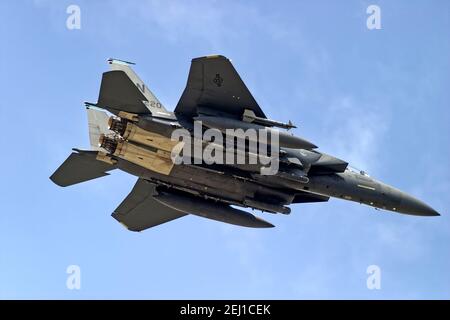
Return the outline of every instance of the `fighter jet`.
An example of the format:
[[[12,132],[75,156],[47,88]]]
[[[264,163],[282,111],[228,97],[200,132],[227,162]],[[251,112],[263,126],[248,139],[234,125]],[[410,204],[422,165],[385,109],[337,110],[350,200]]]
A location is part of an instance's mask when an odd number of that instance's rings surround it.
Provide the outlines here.
[[[192,59],[186,87],[173,112],[168,111],[131,68],[132,63],[114,59],[108,59],[111,70],[103,74],[97,103],[86,103],[91,150],[75,149],[50,178],[55,184],[65,187],[108,175],[111,171],[119,169],[137,177],[137,181],[130,193],[111,215],[130,231],[141,231],[190,214],[240,226],[259,228],[274,227],[271,223],[241,208],[247,208],[273,214],[290,214],[289,205],[327,201],[332,197],[356,202],[376,208],[417,216],[439,216],[438,212],[416,198],[371,177],[363,171],[353,170],[347,162],[320,151],[316,145],[304,138],[291,134],[292,124],[268,119],[229,60],[220,54]],[[214,161],[204,156],[208,148],[216,151],[208,153],[216,160],[218,152],[226,150],[227,161]],[[251,130],[258,132],[256,136],[247,133]],[[180,132],[185,134],[174,138],[174,134]],[[218,134],[223,134],[225,139],[217,139]],[[244,133],[240,138],[236,132]],[[276,170],[266,170],[270,166]]]

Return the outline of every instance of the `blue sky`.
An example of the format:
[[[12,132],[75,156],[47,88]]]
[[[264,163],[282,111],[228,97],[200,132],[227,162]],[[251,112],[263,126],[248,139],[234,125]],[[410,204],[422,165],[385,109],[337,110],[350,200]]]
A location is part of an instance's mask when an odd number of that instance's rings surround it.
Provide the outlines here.
[[[129,1],[11,1],[0,1],[0,89],[0,110],[2,129],[0,241],[0,298],[139,298],[162,299],[166,298],[371,299],[450,298],[450,169],[449,165],[450,75],[450,3],[446,1],[251,1]],[[106,59],[113,57],[137,62],[136,71],[169,110],[174,108],[184,88],[191,58],[219,52],[230,58],[268,117],[283,121],[291,120],[299,126],[295,133],[314,142],[323,150],[368,171],[372,176],[425,200],[443,215],[437,218],[414,217],[379,211],[358,204],[336,200],[325,203],[294,206],[291,216],[262,214],[277,227],[266,231],[241,228],[191,216],[139,233],[128,232],[109,215],[132,188],[136,178],[116,171],[111,176],[68,188],[56,187],[48,178],[74,147],[89,147],[86,115],[82,101],[96,101],[102,72],[107,70]],[[66,7],[75,3],[81,8],[81,30],[67,30]],[[366,9],[371,3],[380,6],[382,30],[368,30]],[[66,267],[77,264],[81,269],[81,290],[67,290]],[[381,268],[381,290],[368,290],[366,268],[374,264]]]

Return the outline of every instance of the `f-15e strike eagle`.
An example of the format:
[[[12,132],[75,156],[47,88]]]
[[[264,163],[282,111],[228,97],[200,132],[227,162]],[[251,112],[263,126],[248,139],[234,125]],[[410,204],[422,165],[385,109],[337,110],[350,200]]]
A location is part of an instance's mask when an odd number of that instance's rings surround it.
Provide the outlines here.
[[[112,59],[108,60],[112,71],[103,73],[98,103],[86,103],[89,126],[89,133],[92,150],[75,150],[50,178],[58,186],[67,186],[108,175],[111,170],[120,169],[139,178],[131,192],[111,215],[131,231],[140,231],[191,214],[241,226],[260,228],[273,227],[271,223],[237,207],[250,208],[272,213],[290,214],[290,204],[328,201],[332,197],[358,202],[377,208],[418,216],[439,216],[437,212],[426,204],[403,192],[370,177],[362,171],[351,170],[347,162],[319,151],[313,143],[287,132],[295,125],[268,119],[228,59],[220,55],[196,58],[192,60],[186,87],[174,111],[168,111],[134,72],[128,62]],[[203,157],[207,148],[217,153],[226,149],[228,161],[209,161]],[[259,161],[264,158],[272,160],[276,170],[262,172],[269,162]],[[186,132],[182,139],[173,139],[176,130]],[[218,139],[216,134],[226,134],[226,139]],[[192,151],[194,144],[200,147],[200,152]],[[247,133],[251,130],[258,133],[257,137]],[[269,146],[271,152],[259,153]],[[213,134],[206,135],[207,130],[214,130]],[[237,131],[244,134],[240,141]],[[238,149],[234,148],[238,143],[244,141]],[[239,155],[244,161],[235,161]],[[252,157],[258,161],[247,161]]]

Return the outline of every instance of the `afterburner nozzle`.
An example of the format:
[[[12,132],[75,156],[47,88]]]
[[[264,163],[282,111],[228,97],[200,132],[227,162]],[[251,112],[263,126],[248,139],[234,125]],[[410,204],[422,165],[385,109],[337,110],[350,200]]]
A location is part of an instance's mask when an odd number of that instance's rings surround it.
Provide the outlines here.
[[[108,129],[120,135],[122,137],[126,129],[126,121],[120,118],[118,118],[111,116],[108,121]]]
[[[114,139],[106,136],[103,134],[101,134],[99,140],[99,146],[107,151],[111,154],[114,153],[117,147],[118,142]]]

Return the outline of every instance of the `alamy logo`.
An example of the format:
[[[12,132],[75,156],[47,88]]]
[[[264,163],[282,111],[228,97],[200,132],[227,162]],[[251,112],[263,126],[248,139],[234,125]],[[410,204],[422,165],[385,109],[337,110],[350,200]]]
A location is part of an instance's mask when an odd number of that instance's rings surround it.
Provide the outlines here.
[[[77,265],[69,265],[66,270],[66,272],[69,276],[67,278],[66,283],[66,287],[70,290],[80,290],[81,288],[81,270],[79,266]]]
[[[79,6],[77,5],[69,5],[66,10],[66,13],[69,14],[66,21],[66,25],[67,29],[72,30],[81,29],[81,10]]]
[[[367,28],[370,30],[377,30],[381,29],[381,10],[379,6],[375,5],[370,5],[369,7],[368,5],[366,12],[369,16],[366,21]]]
[[[380,290],[381,288],[381,270],[379,266],[375,265],[372,265],[368,266],[366,271],[369,275],[366,282],[367,288],[370,290],[375,290],[373,289]]]
[[[203,131],[202,121],[194,121],[194,134],[184,128],[173,130],[170,140],[179,142],[173,148],[171,154],[171,158],[174,164],[206,164],[249,165],[254,165],[258,167],[262,175],[273,175],[277,174],[279,167],[279,135],[278,131],[274,130],[269,131],[264,128],[258,130],[250,128],[246,130],[240,129],[226,129],[223,132],[217,129],[208,129]]]

